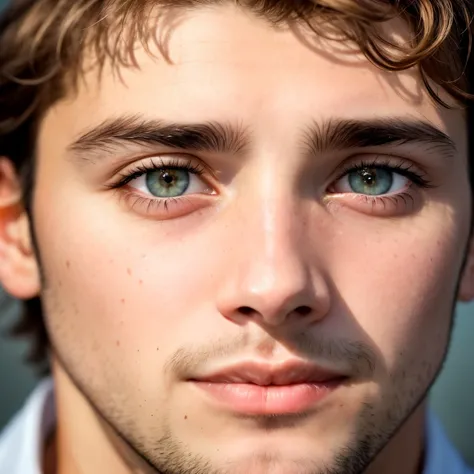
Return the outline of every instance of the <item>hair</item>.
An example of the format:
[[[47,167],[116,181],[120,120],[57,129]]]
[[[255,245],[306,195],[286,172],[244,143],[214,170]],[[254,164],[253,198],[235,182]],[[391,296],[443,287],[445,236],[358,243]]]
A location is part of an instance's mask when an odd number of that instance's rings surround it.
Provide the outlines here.
[[[85,52],[92,53],[95,62],[87,67],[100,69],[107,62],[118,67],[134,67],[133,47],[138,41],[147,49],[156,32],[149,24],[154,13],[225,3],[223,0],[14,0],[0,16],[0,155],[11,159],[22,181],[24,205],[31,219],[31,204],[34,182],[35,144],[38,126],[46,111],[57,101],[69,93],[86,69]],[[470,116],[471,85],[470,74],[473,4],[469,0],[230,0],[275,25],[292,23],[308,26],[318,35],[352,43],[377,67],[390,71],[400,71],[416,67],[431,98],[443,106],[449,107],[437,90],[448,94],[457,105],[466,106]],[[24,311],[12,334],[31,338],[32,346],[28,361],[40,364],[47,372],[48,339],[40,297],[24,301]],[[383,33],[382,24],[394,17],[401,17],[410,26],[411,38],[405,45],[391,41]],[[472,128],[474,120],[468,119],[468,127]],[[471,189],[474,180],[471,175]]]

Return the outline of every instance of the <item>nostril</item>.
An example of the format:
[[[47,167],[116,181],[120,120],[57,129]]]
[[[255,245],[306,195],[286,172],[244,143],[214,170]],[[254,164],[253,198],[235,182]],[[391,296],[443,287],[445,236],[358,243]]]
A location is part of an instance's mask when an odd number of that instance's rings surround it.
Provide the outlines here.
[[[294,313],[299,314],[297,315],[304,316],[309,315],[312,311],[311,307],[307,306],[300,306],[294,309]],[[248,306],[242,306],[238,308],[238,312],[243,315],[248,316],[253,314],[257,311],[256,310]]]
[[[308,306],[299,306],[293,311],[296,313],[302,316],[305,316],[311,313],[312,311],[312,309]]]

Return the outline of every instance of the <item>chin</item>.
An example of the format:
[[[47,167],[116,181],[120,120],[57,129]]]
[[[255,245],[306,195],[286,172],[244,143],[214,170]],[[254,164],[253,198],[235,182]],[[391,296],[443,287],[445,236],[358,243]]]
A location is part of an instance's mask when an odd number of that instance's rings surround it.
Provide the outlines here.
[[[212,463],[216,473],[220,472],[228,474],[317,474],[325,472],[325,467],[327,464],[320,463],[315,459],[307,457],[287,457],[283,454],[275,452],[270,452],[266,453],[247,453],[244,457],[236,456],[229,457],[214,464]]]
[[[328,467],[334,463],[331,457],[334,452],[325,441],[319,442],[313,437],[279,436],[271,437],[265,440],[265,435],[261,435],[261,440],[253,438],[243,439],[238,443],[232,442],[225,446],[215,446],[214,455],[218,452],[218,456],[210,456],[212,465],[217,467],[216,472],[224,472],[228,474],[316,474],[328,472]]]

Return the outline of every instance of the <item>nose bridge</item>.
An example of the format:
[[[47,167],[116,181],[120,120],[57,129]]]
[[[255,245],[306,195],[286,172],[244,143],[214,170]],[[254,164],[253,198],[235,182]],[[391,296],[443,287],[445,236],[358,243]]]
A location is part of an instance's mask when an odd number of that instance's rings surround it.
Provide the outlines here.
[[[261,263],[265,266],[278,265],[282,258],[289,259],[296,257],[295,253],[298,249],[296,243],[302,236],[300,226],[303,222],[297,218],[302,212],[300,197],[297,192],[298,187],[296,183],[297,177],[291,169],[285,166],[272,165],[269,158],[260,168],[260,173],[255,173],[259,178],[250,187],[250,191],[245,193],[248,200],[241,198],[240,203],[244,207],[241,211],[248,229],[252,231],[255,241],[252,242],[255,249],[260,251]],[[276,155],[272,161],[280,161]]]
[[[297,311],[307,313],[315,307],[313,272],[306,257],[304,211],[300,200],[290,179],[274,177],[265,183],[260,182],[258,187],[252,186],[245,196],[235,201],[236,210],[239,216],[239,237],[231,259],[233,264],[224,278],[220,301],[220,312],[228,315],[250,314],[257,315],[268,324],[278,324],[284,321],[290,313]]]
[[[289,278],[285,279],[288,283],[300,273],[305,265],[302,256],[302,248],[298,248],[298,241],[302,240],[302,229],[299,228],[301,224],[297,218],[298,211],[295,205],[295,197],[280,189],[280,192],[269,192],[263,196],[255,197],[253,207],[254,211],[248,217],[247,227],[253,237],[249,242],[255,265],[255,273],[254,277],[258,280],[267,273],[266,278],[270,281],[274,279],[274,283],[283,282],[282,273],[284,267]]]

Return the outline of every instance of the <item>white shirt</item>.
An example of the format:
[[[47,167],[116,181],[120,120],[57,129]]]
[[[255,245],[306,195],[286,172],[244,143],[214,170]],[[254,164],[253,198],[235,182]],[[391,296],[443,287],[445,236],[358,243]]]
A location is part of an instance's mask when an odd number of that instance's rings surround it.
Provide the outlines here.
[[[0,474],[41,474],[41,463],[42,449],[46,438],[55,425],[55,413],[53,383],[48,379],[41,383],[30,396],[23,407],[6,427],[0,437]],[[425,466],[423,474],[474,474],[474,470],[468,468],[447,438],[441,425],[433,413],[429,412],[427,419],[427,440]]]

